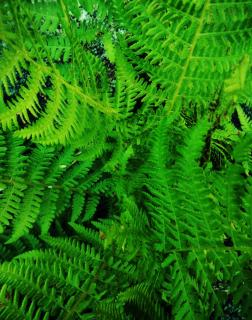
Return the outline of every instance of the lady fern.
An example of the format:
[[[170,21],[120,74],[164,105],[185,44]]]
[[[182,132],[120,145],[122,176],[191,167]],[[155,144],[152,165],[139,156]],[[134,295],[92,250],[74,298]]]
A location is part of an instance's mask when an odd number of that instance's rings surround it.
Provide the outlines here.
[[[64,320],[69,319],[156,319],[225,319],[233,308],[241,319],[251,319],[252,278],[251,261],[252,244],[251,131],[250,121],[252,44],[251,39],[252,1],[192,0],[175,1],[137,0],[88,1],[52,0],[2,0],[0,6],[0,252],[0,319]]]

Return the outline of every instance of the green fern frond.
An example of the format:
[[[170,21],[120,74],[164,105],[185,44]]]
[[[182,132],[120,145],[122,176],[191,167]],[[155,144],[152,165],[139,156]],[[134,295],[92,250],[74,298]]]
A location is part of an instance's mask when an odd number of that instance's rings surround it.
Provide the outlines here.
[[[224,319],[230,303],[245,320],[251,313],[252,254],[251,195],[252,154],[250,110],[245,104],[251,102],[252,76],[251,70],[252,54],[252,1],[185,0],[181,1],[147,0],[77,0],[2,0],[0,6],[0,293],[0,319],[54,320],[135,319]]]
[[[10,95],[11,94],[10,89],[10,85],[14,86],[16,78],[16,73],[20,75],[22,75],[22,68],[24,68],[24,70],[26,66],[25,55],[23,51],[17,52],[4,49],[1,56],[2,61],[0,69],[1,71],[1,84],[6,92]]]
[[[195,310],[195,301],[197,301],[196,294],[195,290],[197,285],[190,275],[185,271],[183,262],[180,255],[178,253],[174,253],[169,256],[163,264],[163,267],[167,266],[174,263],[174,266],[172,267],[171,274],[172,281],[174,284],[174,289],[170,284],[169,286],[170,288],[169,293],[172,294],[173,303],[175,304],[174,309],[174,314],[177,319],[195,319],[199,317],[199,314]]]
[[[15,100],[13,98],[6,107],[2,100],[3,109],[0,115],[0,119],[3,129],[7,129],[17,128],[16,135],[23,138],[31,138],[44,144],[54,144],[58,143],[65,144],[71,140],[74,136],[82,136],[84,132],[89,129],[88,121],[93,120],[99,121],[99,112],[107,114],[116,112],[110,107],[103,107],[105,103],[96,101],[92,92],[84,93],[77,85],[73,85],[66,81],[57,69],[48,67],[42,62],[38,63],[25,52],[17,54],[8,68],[8,70],[3,69],[3,86],[8,94],[10,84],[15,85],[17,74],[21,72],[20,69],[21,62],[23,67],[29,75],[26,85],[20,88]],[[42,106],[38,98],[42,93],[45,97],[45,106]],[[18,118],[27,126],[24,128],[19,128]],[[50,79],[51,83],[50,87],[46,88],[48,79]],[[25,56],[27,63],[22,62],[23,56]],[[3,68],[6,63],[6,59],[3,59]],[[31,121],[34,117],[36,121]],[[45,111],[41,111],[44,107]]]
[[[1,133],[0,157],[1,167],[0,173],[1,181],[1,200],[0,204],[1,212],[0,216],[1,228],[1,232],[7,233],[11,230],[13,231],[8,243],[15,241],[30,232],[34,227],[38,227],[43,235],[47,234],[56,218],[62,215],[68,215],[67,210],[72,206],[72,198],[77,206],[76,197],[78,193],[78,207],[74,208],[72,220],[77,222],[90,220],[95,215],[101,194],[106,194],[106,189],[98,191],[98,189],[91,190],[92,186],[98,185],[104,172],[104,167],[94,165],[94,158],[87,155],[87,160],[82,160],[80,156],[85,154],[85,149],[77,149],[69,147],[63,149],[44,146],[38,146],[32,149],[30,145],[25,143],[22,139],[16,138],[10,133],[7,134]],[[86,206],[83,205],[86,199]]]
[[[75,222],[80,216],[84,206],[85,202],[85,199],[82,194],[76,193],[73,198],[73,211],[72,213],[71,222]]]
[[[14,138],[10,135],[7,134],[5,143],[7,143],[7,147],[2,147],[6,149],[6,153],[2,159],[1,157],[1,163],[3,169],[1,173],[2,181],[5,181],[5,184],[1,187],[3,193],[1,199],[1,203],[0,207],[1,212],[0,217],[1,234],[15,216],[17,216],[20,209],[20,202],[24,195],[24,191],[26,188],[26,184],[23,176],[25,171],[26,159],[28,159],[24,156],[24,152],[25,148],[22,146],[22,142],[20,139]],[[8,172],[8,176],[6,178],[6,172]]]
[[[130,317],[127,317],[123,309],[123,305],[119,305],[117,301],[116,303],[112,300],[111,302],[111,299],[108,299],[108,301],[100,302],[102,303],[97,304],[96,309],[96,313],[97,319],[101,319],[104,320],[108,319],[115,320],[125,320],[129,318]]]
[[[77,223],[71,222],[69,224],[77,233],[81,239],[85,240],[91,244],[100,248],[102,247],[102,238],[99,234],[99,233],[95,231],[90,228],[85,228],[84,226],[76,224]]]
[[[150,283],[141,283],[129,289],[121,293],[120,292],[119,298],[123,303],[129,305],[134,308],[133,306],[136,305],[141,312],[143,318],[146,317],[152,317],[158,320],[164,319],[168,319],[167,318],[163,309],[158,303],[155,298],[155,297],[152,292],[152,284]],[[127,310],[127,306],[130,310],[130,307],[126,305]]]
[[[186,1],[182,2],[147,1],[143,6],[141,1],[128,2],[125,6],[124,21],[132,21],[127,23],[128,31],[128,42],[132,53],[136,58],[144,54],[146,62],[139,61],[138,68],[143,71],[149,71],[152,81],[163,86],[168,99],[166,107],[169,112],[177,106],[180,107],[183,103],[191,101],[206,105],[212,100],[215,90],[220,87],[228,76],[234,64],[238,62],[242,54],[250,54],[250,43],[247,39],[247,35],[251,33],[249,18],[245,13],[251,11],[251,2],[241,1],[237,3],[223,3],[213,2],[209,0],[195,3]],[[240,39],[244,39],[244,46],[242,50],[238,44]],[[228,42],[228,50],[226,44]],[[148,66],[156,66],[154,68]]]
[[[49,312],[43,312],[40,308],[36,308],[35,304],[34,302],[30,303],[31,300],[26,296],[22,297],[17,290],[12,290],[6,285],[2,285],[0,293],[0,301],[1,305],[0,310],[0,318],[3,319],[10,320],[14,318],[18,320],[24,319],[47,320],[49,319]]]
[[[242,130],[247,133],[247,132],[251,132],[252,129],[249,117],[248,117],[242,109],[240,105],[237,105],[236,109],[238,114],[239,122],[240,120]]]
[[[117,298],[117,284],[121,283],[120,275],[125,273],[130,275],[132,267],[127,262],[110,259],[106,260],[90,246],[86,246],[74,240],[57,239],[50,237],[44,237],[43,239],[54,248],[47,250],[35,250],[19,255],[16,259],[9,263],[5,263],[0,266],[1,270],[0,282],[2,283],[2,298],[4,298],[5,289],[8,285],[12,293],[14,291],[19,295],[23,295],[29,302],[32,296],[33,302],[33,311],[49,314],[50,318],[56,315],[63,319],[69,319],[76,317],[86,316],[87,318],[96,313],[100,318],[100,311],[104,308],[116,317],[119,316],[124,319],[123,303],[115,305],[115,310],[111,304],[105,308],[106,304],[111,300],[111,296],[108,292],[109,287],[114,296],[115,302]],[[8,306],[1,306],[7,314],[9,311]],[[113,270],[115,274],[111,276],[108,270]],[[57,299],[57,303],[52,304],[53,299]],[[24,304],[22,312],[27,312]],[[31,281],[34,284],[30,287]],[[102,305],[98,304],[100,300]]]

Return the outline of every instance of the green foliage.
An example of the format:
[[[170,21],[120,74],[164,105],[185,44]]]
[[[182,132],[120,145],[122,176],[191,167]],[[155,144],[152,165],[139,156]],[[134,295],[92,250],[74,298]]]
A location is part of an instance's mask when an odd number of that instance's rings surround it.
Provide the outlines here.
[[[197,0],[169,1],[145,0],[78,1],[66,0],[2,0],[0,6],[0,281],[0,319],[60,320],[81,319],[127,320],[140,319],[164,320],[227,319],[233,309],[239,319],[250,319],[252,314],[252,157],[251,106],[252,72],[252,1]]]

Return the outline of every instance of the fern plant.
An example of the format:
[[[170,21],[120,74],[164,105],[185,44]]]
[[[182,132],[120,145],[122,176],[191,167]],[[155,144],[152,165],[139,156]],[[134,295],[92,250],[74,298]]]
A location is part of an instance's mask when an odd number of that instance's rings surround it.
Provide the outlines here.
[[[2,0],[0,6],[0,307],[0,319],[64,320],[69,319],[189,319],[228,319],[227,305],[235,308],[240,319],[251,319],[252,282],[251,257],[252,204],[251,159],[252,134],[249,113],[251,109],[252,1],[192,0],[174,1],[104,0]]]

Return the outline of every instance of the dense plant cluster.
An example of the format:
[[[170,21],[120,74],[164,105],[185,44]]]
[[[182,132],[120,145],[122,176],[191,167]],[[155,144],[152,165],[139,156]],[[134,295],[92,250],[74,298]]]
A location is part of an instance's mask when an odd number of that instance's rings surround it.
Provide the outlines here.
[[[139,319],[171,319],[180,320],[209,319],[252,319],[252,159],[251,155],[252,141],[251,107],[252,103],[252,1],[194,0],[2,0],[0,4],[0,285],[0,319],[6,320]]]

